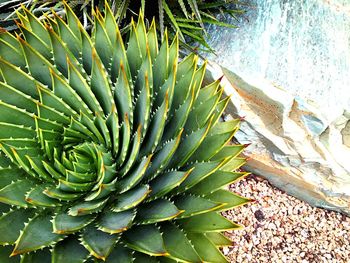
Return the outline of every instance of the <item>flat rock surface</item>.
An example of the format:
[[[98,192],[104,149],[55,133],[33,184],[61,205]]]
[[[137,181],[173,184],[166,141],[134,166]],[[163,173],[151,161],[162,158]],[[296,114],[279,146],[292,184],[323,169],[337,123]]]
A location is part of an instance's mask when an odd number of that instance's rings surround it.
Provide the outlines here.
[[[226,217],[246,227],[242,230],[235,231],[226,234],[233,242],[233,246],[223,248],[224,254],[229,258],[230,262],[272,262],[276,263],[283,262],[300,262],[304,263],[311,262],[349,262],[350,258],[350,218],[340,213],[312,207],[306,203],[287,194],[272,186],[265,180],[254,175],[250,175],[241,181],[230,186],[231,190],[243,196],[256,200],[254,202],[225,213]]]

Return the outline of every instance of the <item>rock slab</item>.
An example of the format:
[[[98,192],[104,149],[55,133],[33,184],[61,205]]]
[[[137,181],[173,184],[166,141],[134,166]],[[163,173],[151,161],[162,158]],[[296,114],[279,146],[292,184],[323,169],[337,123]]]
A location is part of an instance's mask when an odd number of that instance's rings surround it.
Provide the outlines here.
[[[231,103],[228,117],[246,117],[237,136],[238,142],[251,144],[244,153],[251,159],[245,168],[265,177],[276,186],[316,206],[328,208],[350,214],[350,2],[346,0],[313,0],[305,1],[283,0],[248,0],[248,14],[240,20],[238,29],[231,29],[216,27],[208,27],[209,42],[217,54],[206,55],[211,62],[210,70],[212,78],[218,78],[225,75],[222,81],[227,95],[231,96]],[[238,24],[229,18],[225,22]]]
[[[319,112],[319,110],[301,99],[293,96],[287,91],[275,86],[263,79],[254,81],[244,80],[230,71],[212,62],[209,63],[207,79],[216,79],[224,75],[221,82],[225,90],[226,95],[231,96],[231,104],[229,104],[225,118],[243,118],[240,129],[235,136],[239,143],[249,144],[244,153],[249,159],[245,168],[250,171],[266,178],[276,186],[299,198],[307,201],[313,205],[339,211],[350,214],[350,148],[346,143],[346,139],[349,133],[349,126],[350,116],[347,114],[332,122],[327,121]]]

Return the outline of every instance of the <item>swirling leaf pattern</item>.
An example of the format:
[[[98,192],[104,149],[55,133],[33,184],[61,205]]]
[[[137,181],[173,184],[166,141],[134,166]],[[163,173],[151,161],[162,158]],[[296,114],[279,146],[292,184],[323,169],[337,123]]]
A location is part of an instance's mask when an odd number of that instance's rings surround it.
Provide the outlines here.
[[[202,88],[205,65],[197,69],[197,58],[193,53],[178,63],[178,38],[169,45],[166,34],[159,48],[155,22],[146,30],[141,13],[138,21],[132,23],[129,39],[124,43],[111,10],[107,5],[103,14],[96,10],[91,35],[87,33],[70,8],[66,6],[66,21],[58,16],[41,21],[27,10],[18,23],[21,34],[1,33],[0,40],[0,209],[4,214],[0,217],[0,262],[17,262],[22,254],[22,262],[83,262],[97,260],[112,262],[135,262],[132,260],[198,262],[217,262],[226,261],[217,248],[230,243],[218,232],[241,228],[218,213],[249,201],[221,188],[246,174],[234,171],[244,163],[244,159],[236,157],[243,149],[244,145],[228,145],[238,127],[239,121],[220,122],[219,118],[227,103],[227,98],[222,99],[222,89],[217,81]]]

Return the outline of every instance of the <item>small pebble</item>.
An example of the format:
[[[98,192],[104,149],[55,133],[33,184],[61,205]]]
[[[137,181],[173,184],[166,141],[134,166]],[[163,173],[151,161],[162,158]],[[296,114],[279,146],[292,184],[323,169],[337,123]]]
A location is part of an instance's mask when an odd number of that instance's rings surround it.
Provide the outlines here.
[[[243,230],[229,232],[225,233],[235,244],[229,248],[223,248],[223,252],[230,261],[239,263],[248,262],[258,263],[273,262],[321,263],[325,262],[350,263],[350,218],[342,214],[314,207],[283,192],[272,186],[263,178],[252,175],[230,186],[231,191],[257,201],[223,213],[226,217],[244,226]]]
[[[263,212],[260,210],[258,210],[254,212],[255,218],[260,222],[264,220],[265,218]]]

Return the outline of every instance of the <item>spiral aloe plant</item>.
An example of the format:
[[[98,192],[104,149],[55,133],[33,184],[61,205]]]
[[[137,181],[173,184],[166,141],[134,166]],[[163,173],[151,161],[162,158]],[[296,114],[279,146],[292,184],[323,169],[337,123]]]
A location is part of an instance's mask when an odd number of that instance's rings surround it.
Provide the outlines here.
[[[219,232],[241,227],[225,218],[219,213],[249,201],[222,188],[246,174],[234,171],[246,161],[237,156],[245,146],[228,144],[240,124],[238,120],[221,122],[220,117],[229,99],[222,99],[222,89],[217,81],[201,88],[205,65],[197,69],[197,58],[193,53],[178,63],[178,38],[168,45],[166,33],[159,49],[155,22],[146,30],[141,14],[138,22],[133,24],[126,47],[108,5],[102,15],[98,10],[94,16],[94,27],[90,37],[70,8],[66,6],[66,22],[58,16],[40,22],[27,9],[18,24],[22,34],[15,36],[4,31],[0,36],[0,209],[0,262],[86,262],[103,260],[109,262],[222,262],[226,260],[218,248],[231,243]]]

